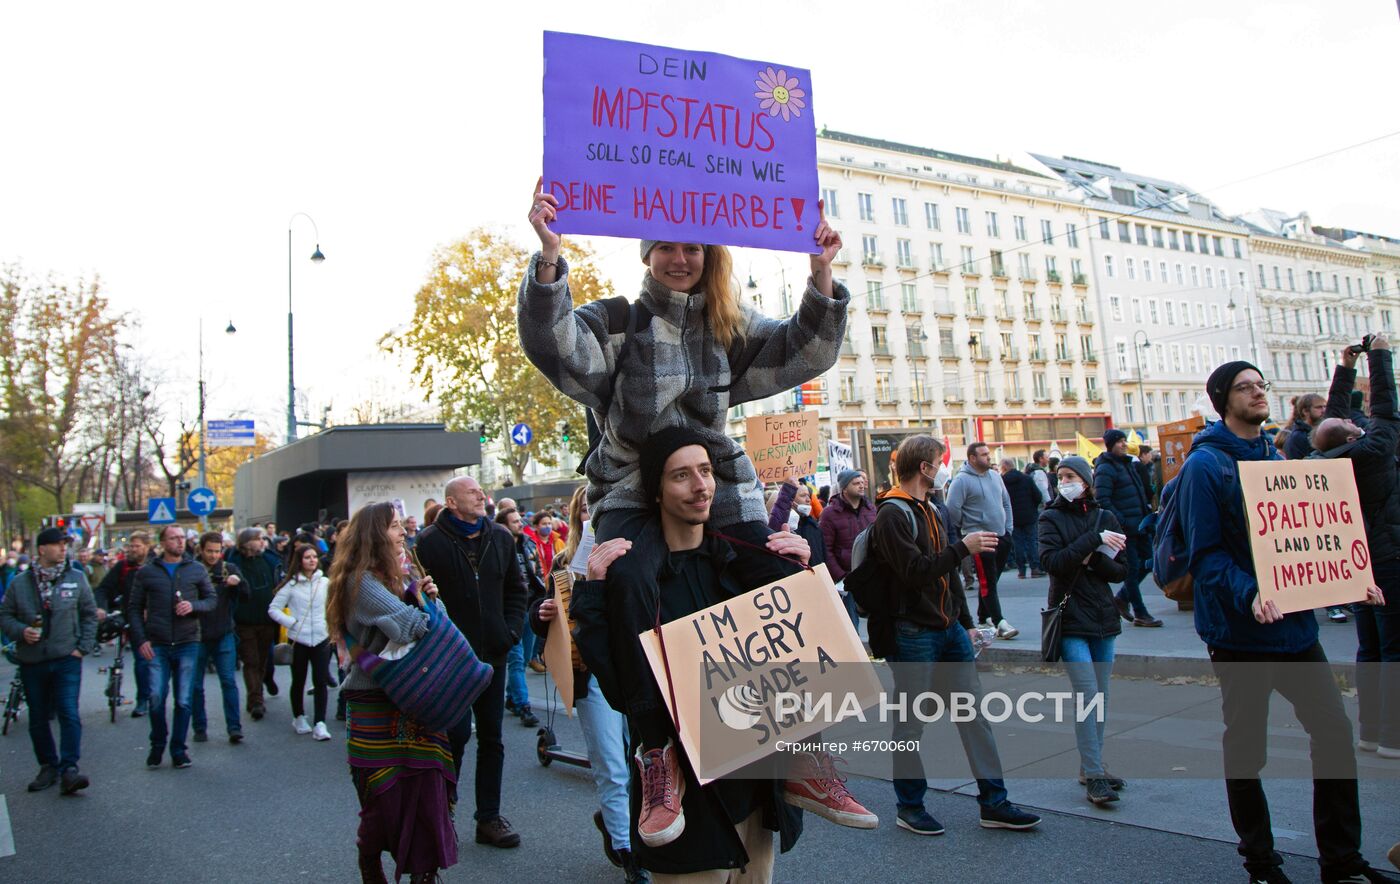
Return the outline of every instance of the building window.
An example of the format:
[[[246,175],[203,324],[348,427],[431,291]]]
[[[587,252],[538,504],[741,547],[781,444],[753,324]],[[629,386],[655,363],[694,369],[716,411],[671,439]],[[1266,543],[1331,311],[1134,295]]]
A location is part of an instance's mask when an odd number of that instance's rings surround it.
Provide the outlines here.
[[[1174,303],[1169,300],[1163,302],[1163,307],[1165,323],[1167,326],[1175,325],[1175,316]]]
[[[1158,302],[1156,298],[1148,299],[1148,313],[1150,322],[1153,326],[1159,324],[1159,319]]]
[[[840,218],[837,190],[831,188],[822,188],[821,191],[825,215],[830,218]]]
[[[1224,257],[1223,244],[1222,236],[1213,236],[1212,238],[1213,252],[1216,257]]]
[[[1296,291],[1295,277],[1293,268],[1288,268],[1287,271],[1288,287],[1290,291]]]
[[[1206,287],[1211,288],[1215,288],[1213,272],[1209,266],[1204,269],[1204,274]]]
[[[1149,260],[1144,260],[1142,264],[1143,272],[1144,281],[1152,281],[1152,262]]]
[[[918,313],[918,307],[917,286],[912,283],[901,283],[901,308],[904,313]]]
[[[1110,279],[1115,277],[1115,271],[1114,267],[1113,256],[1109,255],[1104,255],[1105,274]]]
[[[1198,371],[1198,354],[1195,347],[1188,345],[1186,349],[1186,353],[1189,370],[1194,376]]]
[[[1178,232],[1171,228],[1168,232],[1168,238],[1169,248],[1173,250],[1179,250]]]
[[[1122,300],[1120,296],[1115,295],[1109,297],[1110,307],[1110,313],[1113,321],[1118,322],[1122,322]]]
[[[1241,240],[1237,238],[1232,238],[1233,254],[1236,259],[1243,259]]]
[[[1126,342],[1120,339],[1115,342],[1115,347],[1118,369],[1120,375],[1126,374],[1128,370],[1128,361],[1126,351]]]
[[[1175,266],[1175,273],[1176,283],[1179,285],[1184,285],[1183,268],[1182,264],[1178,263]]]
[[[1145,394],[1145,411],[1146,421],[1150,424],[1156,422],[1155,407],[1155,393],[1149,392]]]
[[[1013,216],[1013,233],[1016,240],[1021,241],[1026,241],[1027,239],[1025,220],[1024,216]]]
[[[1163,419],[1170,423],[1173,419],[1171,397],[1170,392],[1163,392],[1162,397]]]
[[[908,226],[907,202],[904,198],[894,197],[892,200],[892,211],[894,224],[901,226]]]
[[[881,370],[876,372],[875,379],[876,397],[878,402],[889,402],[893,400],[892,380],[891,382],[892,373],[888,370]]]
[[[1136,269],[1134,257],[1127,257],[1125,260],[1126,272],[1127,277],[1130,281],[1136,279]]]
[[[1281,290],[1283,288],[1281,280],[1280,268],[1275,264],[1272,268],[1272,272],[1274,283],[1273,289]]]
[[[941,230],[941,223],[939,207],[936,203],[927,202],[924,204],[926,223],[929,230]]]
[[[1199,303],[1196,305],[1197,323],[1198,327],[1206,327],[1206,313],[1204,304]]]
[[[872,311],[885,310],[883,294],[883,287],[880,282],[871,280],[866,282],[867,309]]]
[[[1079,284],[1084,278],[1083,268],[1081,259],[1077,258],[1071,258],[1071,265],[1072,282]]]
[[[1215,327],[1220,327],[1222,319],[1220,304],[1211,304],[1211,311],[1212,321]]]
[[[1143,322],[1143,312],[1141,299],[1137,298],[1133,298],[1131,302],[1133,322],[1140,326]]]
[[[1159,261],[1158,265],[1160,274],[1160,280],[1164,283],[1168,283],[1168,276],[1167,263],[1164,261]]]
[[[1163,248],[1164,246],[1163,228],[1159,226],[1152,226],[1152,243],[1154,247]]]
[[[962,246],[960,249],[963,269],[968,272],[972,272],[976,269],[973,249],[969,246]]]
[[[986,231],[988,236],[995,237],[1000,237],[997,213],[993,211],[988,211],[985,213],[986,221]]]
[[[874,221],[873,202],[873,195],[869,193],[858,193],[858,204],[860,220],[865,221]]]
[[[929,243],[930,267],[931,270],[938,270],[944,268],[943,256],[941,243]]]
[[[840,376],[840,399],[844,402],[854,402],[858,401],[856,386],[856,376],[854,372],[842,372]]]
[[[1190,306],[1188,302],[1182,301],[1180,304],[1180,313],[1182,324],[1188,327],[1192,325]]]
[[[1079,248],[1077,229],[1076,225],[1066,223],[1066,238],[1069,246],[1075,248]]]
[[[910,240],[901,238],[896,240],[898,266],[906,268],[912,268],[914,264],[912,257],[911,244]]]
[[[1258,264],[1257,266],[1259,278],[1259,287],[1267,287],[1267,280],[1264,264]]]
[[[1125,221],[1117,221],[1118,241],[1125,243],[1131,243],[1131,233],[1129,223]]]
[[[1191,283],[1192,287],[1199,288],[1200,284],[1199,269],[1196,265],[1192,265],[1190,269]]]
[[[863,252],[863,258],[868,263],[872,263],[879,259],[878,237],[874,235],[866,234],[862,236]]]
[[[1129,392],[1123,393],[1124,407],[1127,423],[1131,424],[1136,422],[1135,406],[1133,393]]]
[[[1041,230],[1041,235],[1042,241],[1048,244],[1052,242],[1054,237],[1052,222],[1049,220],[1043,220],[1040,222]]]
[[[1171,344],[1172,370],[1180,374],[1184,368],[1181,344]]]
[[[1049,398],[1046,380],[1046,374],[1043,372],[1033,372],[1033,378],[1034,394],[1037,399],[1043,400]]]
[[[1148,243],[1146,225],[1142,224],[1135,224],[1134,227],[1135,237],[1137,244],[1146,246]]]
[[[960,234],[971,234],[970,219],[970,214],[968,209],[963,207],[956,207],[955,211],[957,230]]]
[[[1186,252],[1195,252],[1194,239],[1191,233],[1189,232],[1183,232],[1183,240]]]
[[[1111,238],[1109,219],[1104,217],[1098,217],[1098,223],[1100,238],[1106,240],[1112,239]]]

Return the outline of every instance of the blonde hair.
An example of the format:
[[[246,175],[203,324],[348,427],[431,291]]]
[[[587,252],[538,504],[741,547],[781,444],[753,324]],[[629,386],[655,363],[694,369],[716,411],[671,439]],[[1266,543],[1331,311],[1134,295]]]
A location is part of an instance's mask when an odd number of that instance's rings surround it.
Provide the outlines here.
[[[568,509],[568,519],[569,535],[565,550],[562,556],[566,564],[571,562],[582,539],[583,529],[582,509],[586,504],[587,484],[578,486],[573,494]],[[561,557],[556,556],[556,561]]]
[[[705,245],[704,265],[698,288],[706,293],[706,317],[716,340],[723,348],[728,349],[734,340],[742,337],[740,301],[740,294],[733,278],[733,261],[729,250],[721,245]]]

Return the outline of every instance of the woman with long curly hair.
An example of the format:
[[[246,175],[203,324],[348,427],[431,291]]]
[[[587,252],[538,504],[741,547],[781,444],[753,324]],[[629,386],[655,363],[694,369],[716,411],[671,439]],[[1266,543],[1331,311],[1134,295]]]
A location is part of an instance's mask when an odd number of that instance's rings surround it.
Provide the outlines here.
[[[379,854],[389,850],[395,862],[395,878],[408,873],[414,883],[435,881],[438,872],[457,862],[456,834],[449,810],[449,796],[456,779],[451,748],[445,731],[428,731],[397,709],[370,677],[354,665],[341,689],[348,706],[348,754],[351,774],[361,806],[357,840],[362,881],[366,884],[386,884]],[[330,579],[327,612],[329,630],[347,646],[386,656],[427,634],[430,616],[421,605],[436,604],[437,591],[428,577],[407,583],[402,564],[404,531],[393,503],[374,503],[354,514],[337,548]]]

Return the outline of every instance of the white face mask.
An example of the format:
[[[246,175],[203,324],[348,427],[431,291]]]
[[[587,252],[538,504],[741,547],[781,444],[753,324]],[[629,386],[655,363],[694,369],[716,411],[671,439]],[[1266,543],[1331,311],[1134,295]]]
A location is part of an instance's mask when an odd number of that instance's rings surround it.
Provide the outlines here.
[[[797,512],[802,516],[809,516],[811,512],[811,506],[807,504],[802,505],[797,505],[795,508]]]
[[[1083,495],[1086,486],[1082,483],[1078,482],[1061,482],[1058,487],[1060,495],[1068,501],[1074,501]]]
[[[788,529],[794,532],[798,526],[799,520],[799,514],[793,510],[789,515],[788,522]]]

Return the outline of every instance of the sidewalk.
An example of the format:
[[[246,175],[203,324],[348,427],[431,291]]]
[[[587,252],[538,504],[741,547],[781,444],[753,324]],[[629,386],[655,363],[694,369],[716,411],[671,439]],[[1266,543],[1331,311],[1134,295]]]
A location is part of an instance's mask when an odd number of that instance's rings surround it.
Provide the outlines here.
[[[1115,645],[1115,675],[1157,678],[1210,675],[1211,669],[1205,645],[1195,631],[1193,613],[1178,611],[1175,603],[1165,598],[1148,576],[1142,587],[1145,603],[1152,614],[1165,622],[1162,628],[1142,628],[1123,621],[1123,630]],[[981,658],[992,663],[1025,664],[1038,661],[1040,649],[1040,611],[1047,604],[1049,577],[1018,579],[1014,570],[1003,573],[999,585],[999,594],[1005,619],[1021,631],[1017,639],[997,641],[982,653]],[[1353,684],[1357,639],[1353,621],[1341,624],[1329,622],[1323,611],[1318,611],[1319,638],[1335,670]],[[968,592],[969,609],[976,617],[977,597],[975,592]]]

